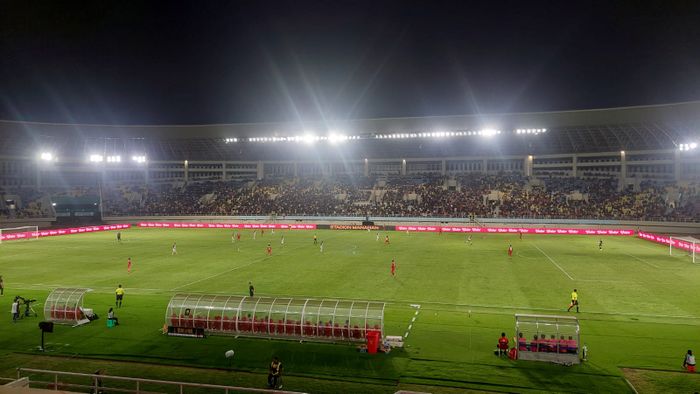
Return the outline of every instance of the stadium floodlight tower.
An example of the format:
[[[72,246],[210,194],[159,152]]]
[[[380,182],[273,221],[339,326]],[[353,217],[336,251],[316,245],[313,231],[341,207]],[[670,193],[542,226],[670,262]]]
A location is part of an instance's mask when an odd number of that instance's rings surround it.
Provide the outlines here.
[[[579,323],[576,317],[570,316],[541,315],[533,314],[515,314],[515,329],[516,334],[514,346],[518,347],[518,359],[550,362],[567,365],[580,364],[580,336]]]
[[[674,248],[683,249],[687,255],[691,257],[692,263],[696,263],[696,251],[700,249],[700,240],[696,238],[688,236],[684,236],[678,237],[670,236],[669,243],[669,255],[673,256],[673,252]]]
[[[4,228],[0,228],[0,245],[3,241],[16,240],[37,240],[39,236],[38,226],[21,226],[23,227]]]

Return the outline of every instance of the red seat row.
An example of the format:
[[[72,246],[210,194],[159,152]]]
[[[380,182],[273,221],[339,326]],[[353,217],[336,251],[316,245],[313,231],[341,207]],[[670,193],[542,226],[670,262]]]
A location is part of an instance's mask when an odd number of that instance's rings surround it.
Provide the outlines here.
[[[302,324],[298,321],[281,319],[276,321],[272,320],[243,317],[238,321],[235,317],[215,316],[208,319],[202,315],[190,316],[172,314],[170,320],[171,326],[201,328],[213,331],[227,331],[280,336],[287,335],[311,337],[323,337],[364,339],[366,330],[372,329],[380,330],[379,324],[373,327],[367,326],[363,329],[356,325],[351,327],[346,325],[341,327],[338,323],[332,324],[328,322],[316,324],[308,321]]]
[[[72,308],[56,307],[54,306],[50,308],[50,316],[51,320],[79,320],[84,318],[82,311],[78,308]]]

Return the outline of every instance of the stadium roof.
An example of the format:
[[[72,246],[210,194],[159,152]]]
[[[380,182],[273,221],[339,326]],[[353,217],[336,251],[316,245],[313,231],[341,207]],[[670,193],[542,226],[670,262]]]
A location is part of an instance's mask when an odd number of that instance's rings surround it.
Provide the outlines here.
[[[253,143],[245,143],[247,149],[240,149],[240,144],[222,147],[224,139],[269,136],[289,136],[310,133],[324,135],[331,131],[372,139],[372,144],[360,140],[361,147],[355,156],[362,157],[384,155],[393,150],[400,156],[411,157],[446,155],[536,154],[668,149],[700,136],[700,101],[661,105],[585,110],[533,113],[495,114],[350,120],[332,123],[310,122],[192,125],[116,125],[60,124],[34,122],[0,121],[0,154],[33,154],[39,149],[52,149],[60,152],[83,153],[94,148],[114,151],[140,149],[151,158],[172,159],[248,160],[263,159],[266,153],[278,157],[295,159],[289,149],[278,149],[283,143],[258,144],[267,146],[262,148]],[[485,128],[503,130],[504,134],[511,133],[516,129],[547,128],[547,134],[512,138],[501,138],[497,144],[472,139],[467,144],[437,144],[427,140],[373,140],[373,135],[385,133],[399,133],[479,130]]]

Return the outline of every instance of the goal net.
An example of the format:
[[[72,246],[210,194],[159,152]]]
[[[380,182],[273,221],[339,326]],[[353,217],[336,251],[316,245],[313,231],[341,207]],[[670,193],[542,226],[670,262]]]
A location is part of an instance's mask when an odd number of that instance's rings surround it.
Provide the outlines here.
[[[38,226],[21,226],[23,227],[5,228],[0,228],[0,244],[8,241],[31,240],[37,240],[39,236]]]
[[[700,250],[700,240],[693,237],[686,236],[684,237],[675,237],[671,236],[669,244],[669,253],[671,256],[674,255],[674,248],[676,255],[680,253],[687,256],[691,257],[693,263],[696,263],[696,251]]]

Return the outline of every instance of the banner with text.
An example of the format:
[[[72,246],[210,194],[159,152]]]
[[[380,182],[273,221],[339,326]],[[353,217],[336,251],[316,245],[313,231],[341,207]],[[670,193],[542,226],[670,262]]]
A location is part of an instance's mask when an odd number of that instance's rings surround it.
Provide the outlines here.
[[[537,234],[560,235],[599,235],[630,236],[634,236],[634,231],[625,229],[587,229],[565,228],[521,228],[499,227],[475,227],[453,226],[400,226],[398,225],[394,228],[399,231],[434,232],[457,233],[486,233],[509,234]]]
[[[316,224],[269,224],[247,223],[242,224],[228,223],[209,223],[187,222],[139,222],[137,227],[156,228],[196,228],[219,229],[287,229],[312,230],[317,228]]]
[[[90,226],[74,228],[55,229],[47,230],[40,230],[36,232],[23,232],[4,234],[0,236],[0,240],[5,241],[27,239],[37,237],[42,237],[57,236],[79,234],[85,233],[106,231],[126,229],[130,228],[131,224],[115,224],[113,225],[106,225]]]
[[[641,232],[637,233],[639,238],[653,242],[660,243],[666,245],[672,244],[674,248],[675,247],[689,251],[692,250],[693,244],[689,242],[677,239],[672,239],[668,236],[655,234],[651,233]],[[700,245],[695,244],[695,252],[700,252]]]

